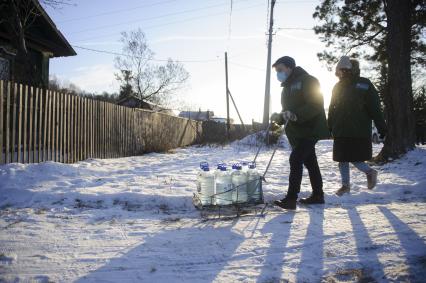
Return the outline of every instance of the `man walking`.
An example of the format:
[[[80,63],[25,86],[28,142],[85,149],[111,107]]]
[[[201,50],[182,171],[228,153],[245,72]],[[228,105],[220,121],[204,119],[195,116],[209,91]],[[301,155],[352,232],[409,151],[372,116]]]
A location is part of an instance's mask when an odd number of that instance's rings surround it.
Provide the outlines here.
[[[292,147],[292,151],[290,157],[290,171],[288,192],[285,198],[279,201],[273,202],[277,205],[285,209],[296,209],[296,203],[300,189],[303,172],[303,165],[307,168],[313,192],[309,198],[299,200],[302,204],[324,204],[324,199],[323,186],[321,173],[319,168],[315,151],[315,146],[318,140],[329,138],[329,133],[326,120],[323,97],[319,89],[319,83],[317,79],[309,74],[302,68],[296,65],[295,60],[287,55],[278,59],[273,65],[277,73],[277,77],[283,88],[281,99],[282,107],[282,113],[274,113],[271,117],[272,121],[282,125],[287,120],[285,131],[288,139]]]

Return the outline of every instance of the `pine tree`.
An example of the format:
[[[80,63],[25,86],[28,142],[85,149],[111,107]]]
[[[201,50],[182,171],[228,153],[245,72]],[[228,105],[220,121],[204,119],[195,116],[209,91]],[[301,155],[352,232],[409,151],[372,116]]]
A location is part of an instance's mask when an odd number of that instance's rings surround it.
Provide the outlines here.
[[[313,29],[326,44],[326,50],[318,55],[319,59],[325,61],[330,66],[335,63],[340,56],[345,55],[362,58],[372,64],[376,82],[385,106],[385,115],[388,126],[388,135],[383,148],[378,157],[379,160],[386,160],[390,158],[395,158],[414,148],[415,144],[412,81],[412,72],[413,66],[425,66],[426,45],[424,37],[426,22],[426,6],[424,0],[325,0],[317,6],[313,17],[319,20],[320,24]]]

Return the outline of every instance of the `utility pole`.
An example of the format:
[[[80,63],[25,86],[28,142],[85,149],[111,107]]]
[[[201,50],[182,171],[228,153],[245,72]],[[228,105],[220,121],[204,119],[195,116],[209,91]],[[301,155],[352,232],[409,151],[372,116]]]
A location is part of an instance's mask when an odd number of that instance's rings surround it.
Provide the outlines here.
[[[267,57],[266,78],[265,91],[264,106],[263,121],[263,125],[266,129],[269,123],[270,114],[269,116],[270,100],[270,87],[271,65],[271,50],[272,46],[273,26],[273,12],[276,1],[277,0],[271,0],[270,15],[268,36],[268,52]]]
[[[229,106],[229,95],[228,78],[228,65],[227,52],[225,52],[225,66],[226,84],[226,95],[227,113],[227,122],[226,129],[228,141],[230,138],[230,123]]]

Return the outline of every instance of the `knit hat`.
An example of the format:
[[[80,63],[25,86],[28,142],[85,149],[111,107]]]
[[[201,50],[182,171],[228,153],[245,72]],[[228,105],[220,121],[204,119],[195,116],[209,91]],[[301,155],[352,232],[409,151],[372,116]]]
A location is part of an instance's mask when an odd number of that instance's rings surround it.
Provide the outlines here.
[[[336,70],[339,69],[352,69],[352,64],[349,57],[347,56],[342,56],[340,60],[339,61],[336,66]]]
[[[296,65],[295,61],[292,57],[286,56],[284,56],[280,58],[272,65],[272,67],[276,67],[276,65],[281,64],[285,65],[285,66],[294,69]]]

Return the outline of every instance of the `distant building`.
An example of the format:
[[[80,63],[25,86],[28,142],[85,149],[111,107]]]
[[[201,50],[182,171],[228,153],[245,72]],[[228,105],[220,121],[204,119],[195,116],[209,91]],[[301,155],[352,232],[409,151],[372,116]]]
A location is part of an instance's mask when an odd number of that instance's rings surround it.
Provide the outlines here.
[[[218,117],[214,117],[210,120],[220,123],[225,123],[226,125],[227,121],[227,118]],[[232,123],[234,122],[232,118],[230,118],[230,124],[234,124]]]
[[[119,105],[124,106],[132,108],[136,108],[148,110],[156,112],[159,112],[175,116],[174,112],[172,110],[141,100],[133,96],[129,96],[131,97],[126,97],[121,99],[116,103]]]
[[[213,111],[183,111],[179,113],[179,117],[195,120],[200,121],[205,121],[212,120],[214,113]]]
[[[25,58],[19,55],[18,49],[13,40],[16,36],[13,32],[9,22],[3,18],[5,14],[13,12],[8,10],[7,5],[3,6],[0,15],[3,19],[0,22],[0,79],[5,80],[9,80],[21,83],[30,84],[35,86],[48,87],[49,77],[49,59],[54,57],[71,56],[77,55],[69,43],[37,0],[26,0],[28,10],[33,9],[32,14],[34,18],[29,19],[34,21],[28,27],[25,33],[25,38],[28,54]]]

